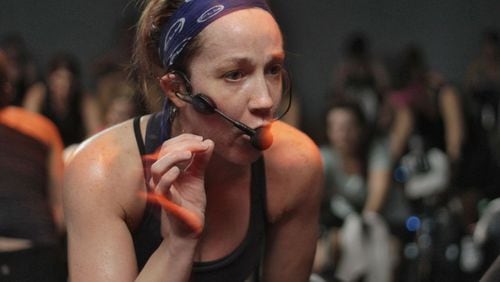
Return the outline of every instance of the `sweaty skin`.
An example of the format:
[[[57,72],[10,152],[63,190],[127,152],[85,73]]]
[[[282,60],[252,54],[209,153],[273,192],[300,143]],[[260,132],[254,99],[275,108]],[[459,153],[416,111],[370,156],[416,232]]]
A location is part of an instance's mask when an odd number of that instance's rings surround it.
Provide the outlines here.
[[[263,156],[265,161],[266,234],[262,265],[262,281],[307,281],[310,274],[319,229],[317,225],[322,181],[321,157],[315,143],[303,133],[279,121],[273,123],[271,130],[274,144],[264,151],[255,150],[249,142],[250,138],[232,125],[216,116],[200,115],[191,105],[174,95],[181,90],[167,74],[159,80],[163,92],[179,110],[172,124],[170,138],[162,143],[158,159],[152,158],[150,183],[145,183],[143,162],[136,143],[133,121],[125,122],[102,132],[82,144],[67,167],[65,179],[65,210],[68,220],[68,249],[70,281],[189,281],[193,270],[193,262],[211,262],[228,256],[244,241],[250,223],[251,203],[251,164]],[[273,116],[273,109],[280,99],[281,85],[280,70],[284,63],[284,54],[282,38],[277,24],[270,14],[260,9],[246,9],[229,14],[212,23],[199,36],[203,46],[192,58],[188,67],[194,93],[205,93],[211,97],[223,113],[253,128],[269,125]],[[160,231],[163,239],[142,268],[138,270],[133,235],[141,226],[147,203],[145,198],[138,196],[139,191],[161,194],[174,204],[193,212],[203,225],[203,234],[198,237],[187,226],[189,216],[176,216],[165,207],[161,210]],[[140,118],[141,136],[145,136],[150,116]]]

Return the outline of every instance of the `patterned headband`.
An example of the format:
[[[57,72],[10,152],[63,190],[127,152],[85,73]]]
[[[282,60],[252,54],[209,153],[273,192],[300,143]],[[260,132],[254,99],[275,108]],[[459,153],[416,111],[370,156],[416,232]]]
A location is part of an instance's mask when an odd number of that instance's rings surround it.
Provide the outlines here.
[[[270,9],[264,0],[186,0],[172,16],[162,30],[159,47],[159,54],[163,64],[166,69],[172,66],[178,56],[189,42],[207,26],[214,21],[223,16],[239,10],[257,7],[265,10],[271,13]]]

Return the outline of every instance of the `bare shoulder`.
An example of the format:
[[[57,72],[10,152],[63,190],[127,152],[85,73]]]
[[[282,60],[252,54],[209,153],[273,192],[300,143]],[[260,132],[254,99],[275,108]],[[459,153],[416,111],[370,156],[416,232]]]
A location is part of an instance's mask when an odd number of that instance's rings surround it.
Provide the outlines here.
[[[278,169],[286,168],[287,169],[298,169],[302,170],[306,168],[312,170],[316,169],[319,164],[320,166],[320,158],[318,146],[304,133],[296,128],[285,123],[278,121],[273,124],[272,130],[274,138],[274,142],[270,149],[265,152],[266,161],[272,166]]]
[[[315,204],[319,196],[323,181],[323,171],[321,158],[318,147],[306,134],[295,128],[282,122],[276,122],[273,126],[274,143],[269,150],[265,151],[266,170],[268,183],[268,203],[271,217],[280,217],[283,212],[297,208],[305,203]]]
[[[58,130],[53,122],[44,116],[35,112],[31,112],[19,107],[10,106],[0,110],[0,123],[15,129],[44,143],[50,145],[62,146]]]
[[[89,217],[92,213],[103,214],[97,211],[105,211],[133,222],[135,212],[139,210],[142,205],[137,192],[144,188],[143,168],[134,133],[132,121],[130,120],[106,130],[90,138],[81,144],[76,149],[71,159],[66,166],[64,190],[65,209],[70,215],[85,213],[89,213]]]

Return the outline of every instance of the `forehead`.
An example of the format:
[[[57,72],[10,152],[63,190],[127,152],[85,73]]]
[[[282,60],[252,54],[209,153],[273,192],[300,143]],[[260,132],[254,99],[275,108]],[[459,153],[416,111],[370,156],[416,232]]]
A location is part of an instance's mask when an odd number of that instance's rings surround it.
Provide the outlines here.
[[[329,110],[327,116],[327,121],[330,123],[347,122],[351,122],[356,121],[356,119],[355,115],[351,110],[343,108],[336,108]]]
[[[63,77],[71,77],[73,74],[72,75],[71,71],[64,67],[60,67],[50,72],[51,77],[52,76]]]
[[[198,52],[200,56],[207,56],[207,59],[221,59],[228,58],[232,56],[244,56],[250,53],[255,53],[258,49],[261,54],[272,55],[278,55],[283,53],[283,41],[281,32],[274,18],[268,12],[258,8],[251,8],[237,11],[224,16],[210,24],[200,34],[200,39],[203,45]]]

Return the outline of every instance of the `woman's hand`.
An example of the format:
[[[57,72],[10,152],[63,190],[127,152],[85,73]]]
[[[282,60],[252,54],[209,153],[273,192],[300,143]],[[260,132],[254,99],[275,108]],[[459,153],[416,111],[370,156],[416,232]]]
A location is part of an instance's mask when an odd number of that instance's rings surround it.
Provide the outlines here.
[[[203,140],[203,137],[191,134],[182,134],[163,143],[159,153],[157,161],[152,165],[151,170],[152,177],[150,183],[151,187],[154,187],[155,194],[148,197],[162,205],[162,233],[163,237],[199,238],[203,230],[205,217],[206,199],[204,180],[205,169],[211,157],[215,143],[209,139]]]

